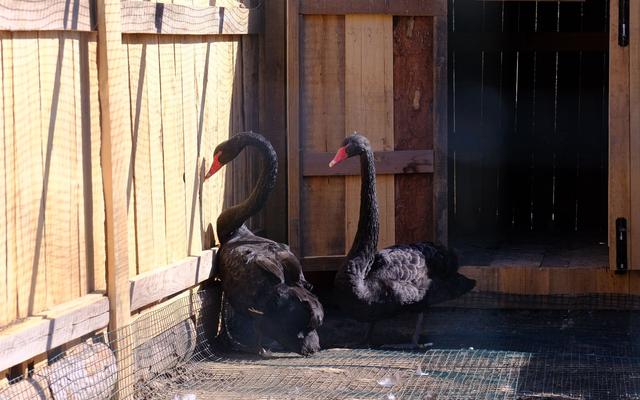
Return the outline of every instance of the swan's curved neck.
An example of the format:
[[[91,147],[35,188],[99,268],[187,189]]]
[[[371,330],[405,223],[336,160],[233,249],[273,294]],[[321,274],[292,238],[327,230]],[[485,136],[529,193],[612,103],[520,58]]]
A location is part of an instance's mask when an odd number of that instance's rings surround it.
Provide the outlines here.
[[[224,243],[231,239],[243,225],[245,221],[258,212],[264,205],[269,195],[275,186],[277,174],[277,157],[275,151],[271,145],[266,139],[256,136],[251,136],[247,141],[245,145],[255,147],[263,156],[265,163],[257,182],[253,190],[247,199],[240,203],[227,209],[221,213],[217,220],[217,232],[220,243]]]
[[[360,212],[357,231],[351,248],[347,256],[347,260],[343,267],[342,273],[346,273],[358,276],[362,278],[367,274],[377,251],[379,230],[379,221],[378,206],[376,196],[376,177],[373,153],[369,149],[360,154],[361,172]]]

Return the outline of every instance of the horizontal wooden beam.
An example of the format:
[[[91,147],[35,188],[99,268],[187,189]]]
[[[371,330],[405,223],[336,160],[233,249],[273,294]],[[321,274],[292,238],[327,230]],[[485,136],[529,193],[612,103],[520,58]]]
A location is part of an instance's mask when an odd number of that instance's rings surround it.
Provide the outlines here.
[[[377,175],[392,174],[433,173],[433,150],[405,150],[403,151],[379,151],[374,154]],[[331,168],[328,165],[336,153],[322,152],[305,152],[302,157],[303,171],[303,176],[335,176],[360,175],[360,165],[357,157],[350,158]]]
[[[164,34],[185,35],[233,35],[256,34],[262,30],[262,8],[218,7],[207,6],[203,7],[166,3],[160,3],[144,1],[123,1],[121,7],[122,33]],[[17,31],[76,31],[85,32],[96,31],[96,14],[93,0],[45,0],[41,1],[23,0],[0,1],[0,30]]]
[[[300,0],[299,14],[324,15],[368,14],[382,14],[404,16],[442,16],[446,15],[447,4],[445,0],[337,0]]]
[[[141,1],[123,1],[122,6],[122,33],[172,34],[185,35],[226,35],[257,34],[261,29],[261,7],[251,9],[247,8],[201,7],[168,3],[160,3]]]
[[[504,51],[608,51],[608,33],[602,32],[548,32],[526,33],[457,33],[449,33],[449,43],[450,49],[459,52]]]
[[[305,272],[316,272],[337,271],[341,265],[345,257],[344,255],[337,255],[335,256],[324,256],[304,257],[301,261],[301,263]]]
[[[100,329],[105,328],[109,322],[109,301],[103,294],[90,294],[55,307],[48,311],[37,314],[19,323],[10,326],[0,331],[0,371],[4,370],[64,344]]]
[[[27,0],[5,0],[0,2],[0,30],[19,31],[44,31],[48,30],[61,31],[92,31],[96,29],[95,18],[95,13],[92,8],[91,0],[43,0],[39,1]]]
[[[141,274],[130,280],[130,288],[131,310],[134,311],[151,304],[164,298],[183,291],[201,283],[206,280],[211,276],[213,269],[213,261],[216,249],[203,251],[199,256],[192,256],[168,266]]]

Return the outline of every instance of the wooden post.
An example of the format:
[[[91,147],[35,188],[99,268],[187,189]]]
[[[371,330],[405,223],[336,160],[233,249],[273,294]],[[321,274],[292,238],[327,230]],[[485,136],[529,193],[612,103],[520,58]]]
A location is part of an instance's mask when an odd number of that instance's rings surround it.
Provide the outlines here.
[[[105,198],[107,253],[107,290],[110,306],[110,320],[109,329],[116,334],[112,338],[117,359],[118,375],[117,389],[119,398],[132,398],[132,382],[125,382],[126,378],[132,379],[133,362],[131,348],[123,341],[129,336],[118,330],[129,324],[130,314],[129,283],[128,228],[127,207],[128,197],[127,188],[131,173],[130,159],[131,141],[127,62],[126,49],[122,41],[121,26],[121,0],[97,0],[98,28],[98,73],[101,114],[101,133],[102,141],[101,156]]]

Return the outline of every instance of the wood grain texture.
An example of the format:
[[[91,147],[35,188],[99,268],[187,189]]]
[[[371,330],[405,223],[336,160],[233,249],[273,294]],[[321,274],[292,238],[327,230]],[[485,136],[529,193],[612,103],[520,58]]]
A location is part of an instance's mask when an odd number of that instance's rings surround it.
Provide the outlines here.
[[[302,171],[300,227],[301,235],[301,256],[338,255],[345,254],[344,230],[340,226],[345,219],[344,202],[345,189],[344,178],[330,176],[334,174],[328,168],[328,163],[344,138],[345,123],[344,52],[344,18],[337,16],[307,16],[302,19],[301,65],[300,104],[302,141]],[[325,174],[326,178],[312,177]]]
[[[161,268],[138,275],[130,281],[131,303],[131,309],[134,311],[153,303],[164,298],[180,292],[203,282],[211,276],[213,271],[213,262],[216,250],[205,250],[196,256],[192,256]]]
[[[425,16],[446,15],[447,3],[443,0],[396,0],[392,1],[384,0],[300,0],[300,14],[324,14],[333,15],[356,14],[381,14],[411,16]]]
[[[433,181],[433,214],[434,228],[433,239],[447,246],[449,235],[448,226],[448,126],[447,87],[448,83],[447,40],[447,17],[435,17],[433,21],[433,82],[434,86],[433,99],[434,170]]]
[[[109,302],[105,296],[98,294],[89,294],[53,308],[49,311],[38,313],[24,321],[14,325],[0,332],[0,371],[5,369],[62,345],[106,326],[109,321]]]
[[[393,18],[389,16],[359,15],[346,15],[345,20],[345,135],[357,131],[367,136],[374,150],[393,150]],[[377,193],[380,216],[380,226],[379,247],[383,248],[395,244],[395,185],[393,176],[377,176]],[[346,190],[345,201],[346,208],[345,239],[350,244],[355,235],[359,217],[360,177],[347,177],[345,181]]]
[[[155,40],[147,37],[136,37],[131,36],[123,38],[127,44],[129,88],[129,94],[132,122],[132,149],[134,160],[133,184],[135,203],[135,238],[137,259],[136,264],[136,273],[146,272],[154,267],[155,258],[153,241],[154,235],[150,151],[150,139],[147,90],[148,86],[146,58],[148,45],[153,47]]]
[[[91,0],[75,0],[71,2],[64,0],[31,1],[25,0],[8,0],[0,3],[0,30],[21,31],[36,31],[53,30],[57,31],[72,30],[85,32],[95,30],[95,17],[92,13]]]
[[[46,308],[46,283],[44,229],[44,206],[42,202],[43,178],[42,139],[40,132],[40,105],[39,82],[38,41],[36,34],[17,32],[13,34],[14,119],[21,130],[15,132],[15,165],[21,165],[16,171],[16,236],[18,317],[25,317]]]
[[[301,82],[300,71],[300,30],[299,0],[287,0],[287,33],[286,37],[287,77],[287,167],[288,184],[287,188],[288,208],[288,241],[292,252],[299,256],[301,248],[300,238],[301,234],[300,219],[300,187],[301,183],[300,166],[300,153],[301,149],[300,136],[300,86]]]
[[[114,331],[127,325],[130,318],[128,218],[129,199],[133,169],[131,162],[131,133],[129,99],[127,87],[128,79],[126,48],[122,41],[120,7],[120,0],[97,0],[98,24],[98,69],[102,144],[101,149],[102,170],[104,186],[107,253],[107,290],[110,307],[109,329]],[[117,348],[117,363],[119,374],[118,388],[122,390],[121,396],[125,398],[130,395],[132,382],[125,382],[123,377],[132,376],[132,356],[131,349],[126,347]]]
[[[629,98],[630,136],[629,140],[630,174],[629,178],[630,182],[629,188],[630,192],[630,220],[628,238],[630,244],[629,253],[629,269],[640,269],[640,223],[640,109],[640,40],[630,40],[629,53]],[[630,20],[629,24],[630,36],[640,38],[640,2],[630,2]],[[618,96],[614,91],[609,96]]]
[[[60,304],[74,297],[72,290],[72,282],[79,272],[71,266],[78,260],[71,257],[71,198],[70,200],[72,167],[70,161],[75,148],[71,148],[71,140],[75,141],[75,110],[73,92],[72,42],[56,32],[40,32],[38,40],[39,44],[41,109],[41,134],[43,150],[43,179],[42,204],[45,208],[44,244],[47,262],[46,277],[47,308]]]
[[[202,35],[217,35],[256,34],[262,31],[262,8],[226,7],[214,7],[199,5],[128,1],[123,1],[121,10],[122,20],[122,32],[127,33]],[[90,0],[76,0],[72,2],[61,0],[49,0],[36,2],[24,0],[11,0],[0,3],[0,29],[14,31],[71,31],[88,32],[96,30],[96,18]]]
[[[185,191],[183,178],[184,168],[182,143],[183,139],[182,124],[182,95],[179,59],[180,48],[175,37],[164,36],[159,38],[160,76],[162,111],[162,143],[164,162],[164,189],[166,209],[165,213],[168,255],[169,262],[181,259],[186,255],[185,198]]]
[[[374,152],[374,156],[377,175],[412,174],[424,174],[433,172],[433,150],[397,150],[395,151],[378,151]],[[302,173],[304,177],[321,176],[343,176],[360,175],[360,165],[358,159],[352,158],[344,161],[336,166],[329,168],[328,164],[335,155],[335,151],[327,152],[313,152],[311,151],[304,154],[304,158],[302,164],[303,169]],[[344,138],[341,137],[339,143],[333,147],[337,149]]]
[[[101,136],[99,90],[98,80],[97,37],[93,36],[88,40],[88,60],[87,64],[88,74],[88,91],[89,111],[86,116],[89,120],[89,132],[84,133],[89,136],[91,176],[91,207],[92,259],[92,264],[88,280],[90,284],[89,290],[106,290],[106,239],[104,193],[104,189],[102,177],[102,166],[100,157],[102,140]]]
[[[201,132],[198,128],[198,109],[195,64],[197,44],[203,38],[193,37],[182,39],[181,55],[183,127],[185,190],[185,197],[186,255],[197,255],[202,249],[202,238],[200,225],[201,217],[198,205],[198,199],[200,183],[200,172],[199,164],[202,140]]]
[[[261,17],[262,7],[253,8],[227,7],[209,7],[181,4],[129,1],[124,1],[122,5],[122,28],[124,33],[158,33],[176,35],[220,35],[256,34],[261,32]]]
[[[264,33],[259,35],[260,67],[259,107],[260,111],[259,120],[260,131],[269,139],[278,155],[278,176],[276,185],[266,205],[264,218],[265,236],[280,242],[287,242],[288,225],[287,182],[288,173],[287,168],[288,161],[287,152],[287,62],[286,53],[287,29],[287,0],[272,0],[263,3],[264,11]]]
[[[630,72],[629,67],[630,47],[618,47],[618,2],[612,1],[610,5],[610,40],[609,63],[609,230],[610,268],[615,269],[616,263],[616,243],[615,220],[620,217],[627,218],[630,238],[634,236],[634,226],[631,220],[630,199],[630,153]]]
[[[8,203],[13,195],[9,188],[9,175],[13,175],[14,168],[11,155],[9,154],[13,152],[13,129],[7,131],[5,121],[5,104],[13,99],[5,99],[4,96],[6,82],[1,78],[4,74],[4,71],[0,71],[0,125],[2,129],[0,132],[0,144],[2,148],[0,151],[0,226],[7,227],[0,230],[0,327],[11,321],[16,316],[7,308],[7,289],[8,285],[14,286],[12,282],[7,282],[7,275],[9,268],[14,268],[13,262],[10,265],[8,247],[12,245],[9,240],[10,235],[9,231],[15,228],[14,222],[8,222],[10,213]],[[4,35],[0,35],[0,56],[3,43]],[[13,119],[12,114],[9,118]]]
[[[153,38],[146,42],[146,71],[145,78],[147,82],[146,88],[148,124],[150,143],[151,200],[152,204],[154,267],[168,264],[168,250],[166,231],[166,222],[165,217],[166,209],[164,187],[165,166],[163,152],[162,107],[161,97],[159,49],[157,38]]]
[[[420,149],[433,149],[433,19],[428,17],[398,17],[394,26],[394,84],[394,145],[395,151],[391,154],[400,154],[407,151],[418,153]],[[408,243],[433,239],[433,177],[425,174],[418,175],[399,175],[395,177],[395,219],[396,241],[400,243]],[[413,170],[412,172],[433,172],[433,150],[420,151],[428,154],[428,163],[421,165],[426,168]],[[398,173],[402,173],[406,171],[403,167]]]
[[[86,154],[90,148],[90,141],[91,133],[90,128],[88,64],[88,35],[76,32],[66,34],[72,39],[72,54],[74,121],[74,142],[75,151],[72,155],[71,167],[72,183],[70,198],[72,206],[71,225],[71,235],[72,241],[71,253],[77,260],[74,266],[77,272],[74,287],[75,296],[84,296],[90,292],[90,286],[88,282],[88,273],[91,261],[89,253],[91,244],[87,239],[87,228],[91,226],[87,221],[91,218],[91,210],[86,207],[87,199],[92,198],[87,194],[91,191],[89,177],[91,173],[90,154]]]

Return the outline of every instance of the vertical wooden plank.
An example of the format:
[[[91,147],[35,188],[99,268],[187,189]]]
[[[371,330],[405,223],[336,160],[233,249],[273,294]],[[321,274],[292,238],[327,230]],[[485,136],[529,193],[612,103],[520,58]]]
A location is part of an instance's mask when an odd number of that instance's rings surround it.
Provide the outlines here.
[[[87,228],[85,199],[87,195],[86,191],[90,190],[89,186],[85,184],[85,177],[87,173],[84,169],[84,136],[88,121],[83,120],[83,109],[88,109],[88,98],[83,95],[83,68],[86,72],[87,64],[88,48],[87,35],[76,32],[73,36],[73,66],[75,123],[75,156],[71,166],[74,177],[74,193],[72,198],[75,214],[71,216],[75,221],[75,226],[72,230],[76,238],[75,243],[78,261],[77,265],[78,271],[77,277],[78,283],[78,291],[76,296],[82,296],[88,293],[89,288],[87,284],[87,273],[89,266],[89,260],[87,252]]]
[[[101,151],[105,195],[107,252],[107,287],[110,304],[110,330],[115,333],[117,340],[124,340],[127,336],[116,330],[127,325],[130,318],[128,236],[127,188],[132,176],[130,161],[131,151],[130,111],[128,102],[126,49],[122,43],[120,1],[116,0],[99,0],[97,4],[98,26],[98,71],[100,95],[102,144]],[[131,348],[123,342],[115,342],[118,371],[118,398],[128,398],[132,396],[132,382],[124,380],[124,377],[133,377],[133,366]]]
[[[196,46],[201,37],[188,37],[183,40],[181,50],[182,92],[183,112],[184,158],[185,188],[186,243],[187,254],[198,254],[202,249],[202,242],[200,230],[200,221],[199,208],[197,203],[200,182],[199,167],[199,156],[201,143],[201,135],[199,137],[197,113],[199,105],[196,100],[195,59]]]
[[[610,38],[609,61],[609,242],[610,268],[616,268],[616,240],[615,223],[616,219],[622,217],[628,219],[628,238],[631,239],[635,237],[633,222],[629,220],[631,216],[630,211],[630,190],[629,186],[630,168],[630,103],[630,85],[629,46],[621,48],[618,44],[618,1],[610,1]]]
[[[629,265],[630,269],[640,269],[640,154],[640,39],[640,2],[629,2],[630,12],[630,21],[629,25],[630,35],[629,54],[629,67],[630,77],[629,86],[630,104],[629,108],[630,122],[630,136],[629,140],[630,152],[630,183],[629,187],[630,193],[630,224],[631,228],[628,237],[630,245],[629,254],[630,254]],[[617,96],[618,94],[610,90],[610,96]]]
[[[5,174],[7,192],[12,194],[6,198],[7,247],[6,297],[1,299],[5,302],[6,317],[7,322],[14,320],[17,316],[17,280],[18,266],[17,262],[16,213],[17,202],[15,156],[14,110],[13,57],[13,47],[12,34],[8,32],[0,32],[0,42],[2,46],[2,78],[3,118],[5,162],[5,169],[12,172]]]
[[[357,131],[367,136],[374,150],[393,150],[393,16],[365,15],[346,15],[345,20],[345,125],[347,134]],[[380,215],[380,226],[379,247],[383,248],[395,243],[395,185],[393,176],[377,176],[377,191]],[[345,239],[350,243],[355,235],[359,216],[360,177],[345,177],[345,202],[346,210]]]
[[[14,121],[20,121],[20,126],[15,126],[15,165],[22,166],[17,169],[16,180],[17,199],[16,206],[17,280],[18,316],[23,318],[46,307],[44,227],[44,210],[42,210],[41,196],[43,184],[43,171],[42,148],[40,132],[40,105],[39,86],[38,41],[37,36],[32,33],[15,32],[13,38],[13,89],[15,106],[14,111]]]
[[[223,38],[215,42],[215,52],[210,67],[209,76],[216,80],[216,91],[209,94],[215,98],[215,134],[211,155],[216,145],[230,137],[233,132],[233,122],[232,118],[233,108],[233,91],[235,75],[235,38]],[[213,182],[213,201],[211,205],[211,221],[216,221],[221,211],[237,202],[236,182],[232,179],[235,169],[239,167],[239,162],[230,166],[221,177]]]
[[[41,111],[41,132],[43,143],[44,166],[43,203],[45,207],[45,227],[44,231],[47,264],[46,273],[47,308],[71,299],[73,294],[72,285],[77,273],[77,259],[71,258],[71,221],[72,169],[71,160],[75,153],[75,110],[73,98],[73,65],[72,42],[64,33],[48,32],[39,32]]]
[[[100,120],[100,108],[99,93],[97,37],[91,37],[88,41],[88,79],[89,103],[90,133],[91,198],[92,220],[92,265],[90,266],[92,274],[92,287],[88,290],[106,290],[106,249],[105,198],[102,171],[101,156],[100,158],[102,142]]]
[[[9,241],[10,234],[8,232],[14,228],[12,223],[8,221],[9,213],[8,201],[10,197],[13,197],[13,193],[8,191],[8,187],[9,175],[13,175],[14,171],[13,165],[8,164],[11,159],[8,153],[13,152],[13,148],[8,146],[10,143],[9,136],[13,136],[13,130],[9,131],[5,130],[5,103],[13,101],[12,97],[4,98],[5,89],[4,70],[1,66],[12,60],[4,58],[4,34],[0,34],[0,73],[0,144],[2,148],[0,151],[0,226],[5,227],[0,230],[0,328],[9,322],[14,318],[7,307],[8,303],[7,295],[8,291],[7,286],[11,284],[7,279],[8,269],[14,267],[9,263],[8,248],[11,244]]]
[[[394,80],[393,84],[394,96],[394,150],[433,149],[433,115],[432,111],[433,101],[433,19],[429,17],[397,17],[397,22],[394,27],[394,58],[393,62]],[[395,175],[395,234],[397,243],[408,243],[433,239],[434,226],[433,217],[433,176],[428,174]]]
[[[184,257],[185,250],[184,201],[184,184],[182,177],[184,165],[181,161],[182,150],[180,146],[179,134],[182,135],[182,103],[180,86],[181,82],[176,66],[176,49],[180,46],[174,43],[176,39],[174,36],[160,36],[159,42],[161,99],[162,103],[162,138],[165,174],[164,187],[166,208],[165,215],[167,238],[168,257],[171,262]]]
[[[302,119],[300,128],[304,134],[302,145],[303,151],[328,152],[335,152],[344,140],[345,124],[345,109],[344,16],[305,16],[303,20],[303,41],[301,45],[301,94],[300,103]],[[305,177],[301,189],[301,226],[302,244],[301,255],[308,256],[343,255],[348,248],[345,238],[345,231],[339,228],[340,222],[345,220],[345,211],[343,206],[345,198],[345,177]]]
[[[208,72],[208,60],[210,56],[211,48],[211,44],[206,37],[200,37],[198,41],[195,45],[194,68],[195,73],[196,93],[197,133],[198,151],[196,165],[196,176],[198,195],[195,212],[196,218],[194,222],[195,235],[200,235],[203,248],[207,248],[212,245],[213,237],[212,233],[206,233],[207,229],[204,219],[206,209],[208,206],[205,202],[206,185],[202,183],[203,171],[206,166],[206,159],[211,160],[211,154],[209,154],[207,145],[210,135],[207,130],[208,123],[207,100],[207,88],[210,83]]]
[[[215,39],[208,37],[204,46],[200,48],[197,55],[198,75],[198,84],[200,96],[199,102],[201,107],[199,122],[199,131],[202,141],[202,152],[201,157],[203,165],[199,173],[202,178],[206,169],[212,162],[214,149],[218,142],[217,131],[217,95],[218,81],[216,77],[216,72],[218,60],[218,44]],[[215,242],[215,226],[217,214],[213,209],[221,203],[216,195],[222,191],[225,174],[219,174],[213,176],[208,182],[202,183],[201,190],[201,228],[203,232],[203,240],[206,246],[212,246]]]
[[[298,12],[299,0],[287,0],[287,51],[286,55],[287,59],[287,156],[288,183],[287,187],[288,207],[288,236],[290,248],[294,254],[300,255],[301,246],[300,239],[300,192],[301,176],[300,153],[301,149],[300,142],[300,77],[299,52],[300,40],[299,33],[301,17]]]
[[[146,95],[147,101],[148,126],[150,145],[149,156],[151,180],[151,196],[153,227],[153,244],[154,262],[150,267],[166,265],[168,261],[168,252],[165,215],[166,207],[164,191],[164,182],[165,166],[163,156],[162,105],[161,99],[159,45],[157,37],[151,37],[146,44],[146,71],[145,75],[147,91]]]
[[[132,144],[135,158],[134,167],[135,223],[137,262],[137,272],[142,273],[153,269],[155,260],[154,249],[154,228],[152,192],[150,152],[150,133],[149,129],[147,93],[149,84],[146,59],[149,47],[154,45],[155,38],[144,36],[135,36],[129,35],[127,42],[129,73],[129,90],[132,120]]]
[[[445,245],[448,243],[448,171],[447,165],[448,153],[448,142],[447,87],[448,83],[447,44],[447,17],[434,17],[433,22],[433,58],[434,66],[433,71],[434,93],[433,118],[434,128],[434,164],[433,185],[434,239]]]
[[[288,123],[288,85],[292,83],[288,78],[288,74],[293,75],[298,72],[286,69],[296,64],[291,65],[287,54],[289,31],[288,23],[298,23],[287,16],[287,0],[272,0],[263,3],[264,11],[264,34],[259,35],[260,47],[260,111],[259,119],[260,130],[269,139],[278,155],[278,176],[276,185],[265,207],[265,236],[280,242],[286,242],[289,230],[288,223],[288,191],[288,151],[287,146],[288,138],[298,134],[298,127],[292,132]],[[290,16],[298,14],[296,10]],[[297,30],[297,25],[291,28]],[[300,218],[296,213],[295,218]]]

